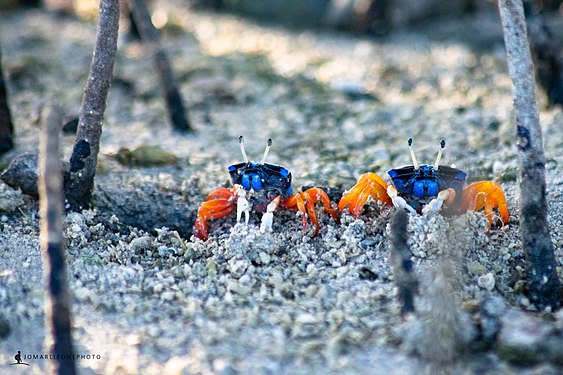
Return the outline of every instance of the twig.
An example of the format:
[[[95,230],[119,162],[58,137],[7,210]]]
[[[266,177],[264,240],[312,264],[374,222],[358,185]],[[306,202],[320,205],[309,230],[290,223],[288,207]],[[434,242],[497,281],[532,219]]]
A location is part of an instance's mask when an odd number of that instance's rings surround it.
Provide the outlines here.
[[[523,247],[526,257],[527,266],[528,292],[530,300],[540,308],[548,306],[555,308],[560,305],[560,282],[557,277],[554,253],[548,226],[545,171],[545,157],[543,152],[542,137],[535,91],[533,67],[527,36],[522,0],[499,0],[499,8],[503,27],[509,71],[513,84],[514,109],[516,122],[518,155],[520,170],[519,174],[520,204],[520,227]]]
[[[408,215],[403,209],[398,209],[393,215],[390,222],[391,260],[394,275],[394,279],[398,289],[398,296],[402,305],[401,310],[402,314],[410,313],[415,311],[414,302],[414,298],[417,292],[418,282],[413,269],[413,264],[410,258],[411,254],[407,241],[408,239],[407,235]]]
[[[7,92],[4,79],[2,64],[2,60],[1,47],[0,49],[0,154],[4,153],[13,148],[13,133],[14,129],[8,102]]]
[[[39,188],[41,227],[41,243],[47,288],[47,296],[45,304],[45,317],[47,333],[47,340],[53,340],[49,344],[49,349],[54,358],[49,361],[53,373],[60,374],[76,374],[76,369],[72,339],[70,301],[67,285],[62,229],[63,231],[62,215],[63,211],[61,162],[59,156],[59,138],[61,117],[57,110],[51,107],[48,111],[41,135],[39,165]]]
[[[175,83],[173,70],[165,51],[160,45],[158,33],[151,21],[150,14],[146,4],[145,0],[131,0],[131,9],[133,14],[133,18],[140,34],[142,40],[147,50],[151,54],[155,68],[159,76],[160,85],[165,97],[167,108],[172,125],[175,130],[183,132],[191,132],[192,128],[187,114],[187,110],[184,106],[183,99],[179,90]]]
[[[70,159],[71,171],[68,183],[65,187],[65,194],[72,210],[78,210],[89,206],[93,189],[99,148],[99,144],[102,128],[107,95],[112,79],[117,44],[119,13],[119,0],[100,0],[100,12],[96,43],[81,107],[75,145]]]

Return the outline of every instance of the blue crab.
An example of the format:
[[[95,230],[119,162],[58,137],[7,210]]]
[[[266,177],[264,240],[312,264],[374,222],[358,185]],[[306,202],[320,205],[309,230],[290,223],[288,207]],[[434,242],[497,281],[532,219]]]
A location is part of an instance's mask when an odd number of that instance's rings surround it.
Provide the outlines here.
[[[315,203],[322,202],[324,210],[338,221],[338,215],[325,191],[317,186],[298,193],[293,193],[291,172],[283,167],[265,162],[272,143],[269,138],[261,162],[250,162],[244,149],[244,139],[241,135],[239,142],[244,161],[227,167],[233,186],[229,188],[219,188],[210,193],[200,206],[194,228],[194,235],[203,240],[207,240],[209,231],[209,221],[230,215],[237,208],[237,222],[241,221],[243,213],[248,225],[250,211],[253,210],[262,214],[261,232],[271,231],[273,215],[278,206],[299,210],[302,214],[303,228],[305,232],[308,217],[315,226],[315,236],[319,230],[318,220],[315,211]]]
[[[367,200],[370,196],[386,205],[403,208],[414,214],[429,211],[438,211],[444,209],[451,212],[464,212],[468,210],[483,210],[489,223],[489,230],[495,217],[495,209],[498,210],[498,216],[504,224],[510,220],[505,196],[502,187],[495,181],[480,181],[463,188],[467,175],[464,171],[447,166],[439,165],[446,142],[442,139],[436,161],[433,165],[419,164],[414,154],[412,137],[408,142],[412,165],[392,169],[387,172],[393,183],[389,186],[380,176],[371,172],[366,173],[361,176],[354,187],[344,194],[338,205],[339,211],[344,211],[348,205],[349,212],[356,217],[360,215]]]

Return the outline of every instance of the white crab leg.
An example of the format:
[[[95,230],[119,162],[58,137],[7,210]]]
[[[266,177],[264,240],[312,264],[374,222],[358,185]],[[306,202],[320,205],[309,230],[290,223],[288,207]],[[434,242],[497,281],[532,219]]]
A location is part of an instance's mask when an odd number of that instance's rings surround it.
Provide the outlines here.
[[[447,189],[439,192],[437,197],[424,206],[422,210],[423,214],[431,212],[436,212],[440,210],[444,205],[447,206],[452,203],[455,199],[456,192],[451,187]]]
[[[394,206],[398,208],[402,208],[406,209],[412,214],[416,214],[416,212],[405,200],[405,199],[399,196],[397,191],[396,188],[391,185],[390,184],[387,188],[387,193],[388,195],[391,199]]]
[[[243,212],[245,215],[245,224],[248,225],[249,220],[250,208],[250,204],[246,198],[246,192],[244,188],[240,185],[235,185],[235,194],[237,197],[237,223],[240,223],[241,218]]]
[[[266,213],[264,213],[261,220],[260,231],[262,233],[268,232],[272,232],[273,214],[274,212],[277,208],[280,202],[280,196],[278,196],[267,205],[267,209]]]

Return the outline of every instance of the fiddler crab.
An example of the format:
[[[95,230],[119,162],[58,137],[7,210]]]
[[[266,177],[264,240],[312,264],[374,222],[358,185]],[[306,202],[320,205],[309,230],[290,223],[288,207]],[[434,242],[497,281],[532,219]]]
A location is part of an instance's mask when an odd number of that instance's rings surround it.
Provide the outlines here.
[[[412,164],[398,168],[392,169],[387,172],[392,181],[392,185],[388,185],[384,180],[375,173],[369,172],[362,175],[354,187],[344,194],[337,207],[341,213],[348,206],[349,212],[357,218],[363,211],[363,207],[370,196],[386,205],[404,208],[413,214],[444,210],[445,213],[458,213],[470,210],[476,211],[483,209],[488,223],[489,231],[495,218],[499,218],[505,225],[509,220],[509,215],[505,195],[500,185],[493,181],[480,181],[463,188],[467,174],[461,170],[447,166],[439,165],[446,142],[442,139],[436,161],[433,165],[419,164],[414,154],[412,138],[408,138],[408,143]],[[498,216],[494,211],[498,209]]]
[[[240,148],[244,161],[240,163],[229,166],[228,170],[233,184],[232,188],[219,188],[210,193],[205,200],[199,207],[194,229],[195,236],[203,240],[207,240],[209,231],[209,221],[230,215],[236,208],[237,214],[236,220],[239,224],[244,213],[245,224],[248,224],[251,209],[263,215],[261,220],[260,231],[263,233],[272,231],[273,215],[278,206],[297,210],[302,214],[303,230],[306,231],[307,219],[309,217],[315,228],[315,236],[319,230],[318,220],[315,211],[315,203],[322,202],[325,211],[338,221],[338,215],[325,191],[320,188],[314,187],[298,193],[293,193],[291,172],[283,167],[267,163],[265,161],[273,141],[269,138],[262,159],[259,163],[249,161],[244,148],[244,138],[240,135],[239,140]]]
[[[447,214],[483,210],[490,230],[492,224],[497,218],[504,224],[508,223],[509,215],[505,195],[500,185],[493,181],[481,181],[473,183],[464,189],[467,174],[461,170],[439,164],[445,147],[445,140],[441,141],[435,165],[419,164],[414,154],[412,137],[408,141],[409,151],[413,164],[389,170],[387,173],[393,182],[390,186],[377,174],[370,172],[363,174],[354,186],[342,196],[335,211],[326,192],[318,187],[311,188],[299,193],[292,194],[291,174],[286,168],[264,162],[273,141],[269,138],[262,160],[258,163],[249,161],[244,148],[244,140],[241,135],[239,142],[244,161],[227,167],[234,187],[230,188],[219,188],[209,194],[199,208],[194,230],[195,236],[205,241],[208,237],[208,222],[231,214],[236,207],[238,224],[241,220],[244,213],[247,225],[251,210],[263,213],[260,229],[262,233],[272,230],[273,212],[280,206],[298,210],[302,213],[303,228],[305,232],[308,217],[315,226],[315,235],[319,234],[319,226],[314,204],[321,201],[325,211],[338,221],[340,213],[347,208],[354,217],[360,216],[369,197],[385,205],[405,209],[413,214],[441,211]]]

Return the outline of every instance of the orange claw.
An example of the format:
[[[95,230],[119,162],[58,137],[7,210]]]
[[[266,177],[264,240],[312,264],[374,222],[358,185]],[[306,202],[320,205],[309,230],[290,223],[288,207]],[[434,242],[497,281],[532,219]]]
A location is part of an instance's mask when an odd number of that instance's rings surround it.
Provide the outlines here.
[[[205,201],[215,200],[220,199],[229,199],[233,198],[234,194],[234,188],[218,188],[212,192],[206,197]]]
[[[343,211],[349,204],[349,211],[353,216],[357,217],[363,212],[363,207],[370,196],[388,206],[392,205],[391,199],[387,193],[387,183],[375,173],[369,172],[362,175],[354,187],[344,194],[339,203],[338,206],[339,211]]]
[[[478,211],[476,210],[484,209],[485,216],[489,223],[489,230],[493,220],[494,210],[496,207],[503,223],[508,223],[509,219],[509,215],[505,195],[500,185],[493,181],[480,181],[472,184],[464,190],[462,198],[461,206],[464,211],[469,210]]]
[[[197,218],[194,225],[194,235],[204,241],[208,239],[208,221],[220,218],[228,215],[233,212],[236,207],[235,188],[219,188],[209,194],[204,202],[200,206],[198,210]]]
[[[307,217],[311,219],[312,224],[316,226],[315,236],[318,234],[319,228],[318,220],[316,214],[314,205],[318,202],[322,202],[325,211],[329,214],[336,220],[338,220],[338,213],[332,208],[330,200],[325,191],[320,188],[311,188],[303,192],[294,194],[286,199],[282,204],[283,207],[292,208],[296,209],[303,213],[303,231],[306,231]]]

